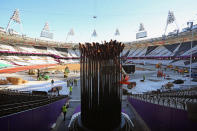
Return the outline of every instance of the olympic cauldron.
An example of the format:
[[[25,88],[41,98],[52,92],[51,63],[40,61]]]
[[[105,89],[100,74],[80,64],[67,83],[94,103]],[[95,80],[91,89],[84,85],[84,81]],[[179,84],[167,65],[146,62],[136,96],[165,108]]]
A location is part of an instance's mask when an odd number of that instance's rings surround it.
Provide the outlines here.
[[[90,43],[83,44],[79,44],[79,48],[81,53],[80,65],[80,69],[81,103],[81,113],[76,123],[77,123],[75,130],[86,131],[106,131],[121,130],[121,127],[123,119],[121,113],[121,97],[122,99],[120,86],[121,74],[121,69],[120,54],[124,48],[124,44],[116,41],[111,41],[109,42],[104,42],[103,44],[95,43],[90,44]]]

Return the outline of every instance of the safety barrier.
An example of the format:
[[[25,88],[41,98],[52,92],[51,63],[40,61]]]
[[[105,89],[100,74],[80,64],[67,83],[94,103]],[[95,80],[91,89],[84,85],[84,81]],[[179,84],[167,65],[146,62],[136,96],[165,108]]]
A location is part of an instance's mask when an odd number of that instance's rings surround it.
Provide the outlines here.
[[[163,99],[162,100],[150,95],[142,95],[130,96],[129,95],[128,100],[130,103],[135,109],[146,123],[152,131],[157,131],[161,130],[163,131],[172,130],[187,131],[185,130],[193,131],[197,129],[197,122],[195,117],[194,119],[194,115],[196,118],[196,110],[193,109],[194,108],[196,109],[196,104],[194,101],[192,102],[191,98],[185,99],[188,100],[187,105],[183,106],[184,104],[181,106],[177,106],[175,103],[171,104],[167,104],[173,100],[170,96],[167,100],[167,96],[169,96],[169,93],[163,94],[161,94],[163,95]],[[165,95],[166,95],[166,103],[165,101],[163,102],[164,98]],[[157,103],[165,103],[163,105]],[[183,96],[181,100],[184,100]],[[182,108],[180,109],[176,108],[178,107]],[[193,103],[193,107],[191,106]],[[187,106],[190,105],[189,107]]]

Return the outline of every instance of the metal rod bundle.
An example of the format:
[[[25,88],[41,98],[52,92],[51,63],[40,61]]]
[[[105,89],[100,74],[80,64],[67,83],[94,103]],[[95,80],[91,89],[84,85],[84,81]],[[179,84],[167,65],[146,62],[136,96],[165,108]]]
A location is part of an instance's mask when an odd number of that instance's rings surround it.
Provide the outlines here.
[[[125,44],[115,41],[108,42],[104,42],[103,44],[95,43],[90,44],[90,43],[83,44],[79,44],[79,48],[81,53],[80,67],[81,89],[81,118],[82,124],[86,127],[90,129],[97,130],[110,130],[115,128],[119,126],[121,122],[121,94],[120,83],[121,75],[120,54],[123,50]]]

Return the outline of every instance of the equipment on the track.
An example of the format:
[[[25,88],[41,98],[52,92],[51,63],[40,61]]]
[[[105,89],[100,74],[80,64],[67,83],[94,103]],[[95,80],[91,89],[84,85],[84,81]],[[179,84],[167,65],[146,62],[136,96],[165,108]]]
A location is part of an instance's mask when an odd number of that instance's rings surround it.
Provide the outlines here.
[[[35,75],[36,74],[36,70],[34,69],[30,69],[28,72],[29,75]]]
[[[28,82],[27,80],[23,80],[22,78],[12,77],[8,77],[6,78],[8,82],[9,80],[9,84],[10,83],[14,85],[17,85],[24,84]]]
[[[49,72],[43,72],[42,74],[41,72],[38,78],[38,80],[41,80],[39,81],[44,80],[49,80],[51,78],[47,75],[45,75]]]
[[[155,65],[156,67],[156,68],[160,69],[162,65],[163,64],[159,63]]]

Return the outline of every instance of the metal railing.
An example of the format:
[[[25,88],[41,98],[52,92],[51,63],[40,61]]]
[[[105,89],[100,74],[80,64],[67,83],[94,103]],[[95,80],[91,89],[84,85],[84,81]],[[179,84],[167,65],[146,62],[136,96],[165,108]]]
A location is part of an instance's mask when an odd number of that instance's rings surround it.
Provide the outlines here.
[[[187,103],[197,103],[197,89],[195,88],[193,89],[189,89],[180,91],[162,92],[158,93],[156,92],[152,93],[140,94],[136,94],[130,95],[131,98],[138,99],[146,102],[150,102],[151,103],[160,105],[174,108],[179,109],[187,110]]]

